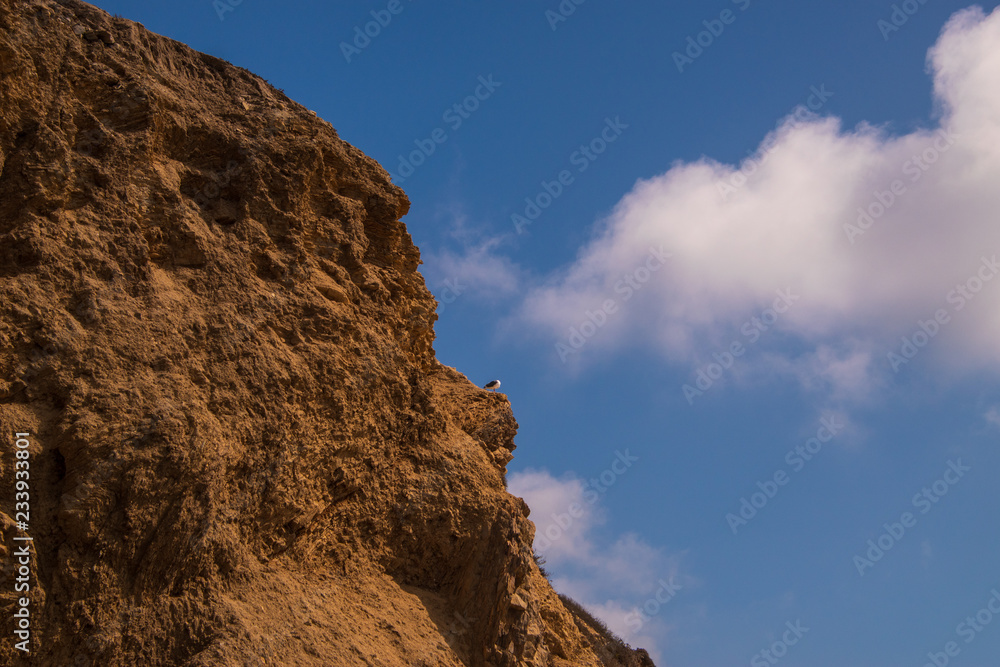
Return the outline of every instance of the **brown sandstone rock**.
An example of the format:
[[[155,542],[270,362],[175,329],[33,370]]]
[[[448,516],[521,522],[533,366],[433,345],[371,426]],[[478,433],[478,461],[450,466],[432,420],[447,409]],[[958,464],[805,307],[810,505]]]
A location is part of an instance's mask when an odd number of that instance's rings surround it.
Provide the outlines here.
[[[32,660],[43,665],[406,665],[600,665],[589,638],[534,565],[527,505],[506,492],[504,478],[517,427],[507,398],[478,389],[459,373],[436,362],[432,346],[436,305],[417,270],[420,256],[402,222],[410,202],[379,165],[340,139],[333,128],[253,74],[74,0],[0,0],[0,429],[0,531],[3,535],[0,612],[9,622],[15,604],[10,549],[14,534],[12,433],[31,432]],[[0,664],[14,664],[21,656],[6,639],[0,646]]]

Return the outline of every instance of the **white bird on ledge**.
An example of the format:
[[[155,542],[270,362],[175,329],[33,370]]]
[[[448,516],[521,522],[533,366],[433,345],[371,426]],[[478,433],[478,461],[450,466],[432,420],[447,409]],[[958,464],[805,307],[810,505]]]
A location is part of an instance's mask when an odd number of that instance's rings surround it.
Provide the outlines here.
[[[502,383],[498,380],[493,380],[483,386],[484,388],[491,391],[495,391]]]

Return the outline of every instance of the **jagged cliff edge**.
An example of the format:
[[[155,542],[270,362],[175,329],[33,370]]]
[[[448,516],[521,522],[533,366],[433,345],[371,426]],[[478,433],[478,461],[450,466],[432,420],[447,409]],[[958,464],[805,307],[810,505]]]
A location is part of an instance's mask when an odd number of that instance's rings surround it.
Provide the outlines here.
[[[32,662],[56,665],[581,665],[650,664],[642,652],[612,656],[598,629],[565,608],[533,561],[528,507],[505,491],[504,476],[517,426],[505,397],[484,392],[436,361],[432,347],[436,304],[417,270],[420,255],[401,221],[410,203],[378,164],[339,138],[332,127],[251,73],[74,0],[0,0],[0,423],[5,434],[31,433]],[[0,509],[4,562],[0,578],[0,610],[9,620],[15,603],[11,554],[16,528],[13,494],[5,491]],[[13,457],[0,456],[0,485],[14,489]],[[4,641],[0,660],[12,665],[26,658]]]

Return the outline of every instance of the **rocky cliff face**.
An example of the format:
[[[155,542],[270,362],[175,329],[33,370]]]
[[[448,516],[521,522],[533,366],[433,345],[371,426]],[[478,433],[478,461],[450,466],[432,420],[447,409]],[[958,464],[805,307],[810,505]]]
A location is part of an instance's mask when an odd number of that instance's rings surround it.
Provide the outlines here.
[[[601,656],[601,637],[560,601],[533,561],[528,507],[504,488],[517,425],[505,396],[485,392],[435,360],[432,346],[435,303],[417,270],[420,255],[401,221],[410,203],[379,165],[339,138],[331,126],[250,73],[75,0],[0,0],[0,434],[0,529],[3,533],[0,608],[5,627],[0,662],[48,665],[287,665],[469,666],[625,664]],[[27,658],[7,640],[15,607],[13,537],[26,534],[14,522],[14,433],[30,432],[31,654]],[[647,665],[639,652],[624,662]]]

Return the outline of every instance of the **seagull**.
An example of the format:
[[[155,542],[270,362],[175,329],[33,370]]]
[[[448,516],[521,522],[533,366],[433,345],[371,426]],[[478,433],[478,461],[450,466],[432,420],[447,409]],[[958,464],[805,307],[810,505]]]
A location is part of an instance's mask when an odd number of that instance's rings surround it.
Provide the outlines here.
[[[492,380],[483,387],[488,390],[495,391],[501,384],[499,380]]]

